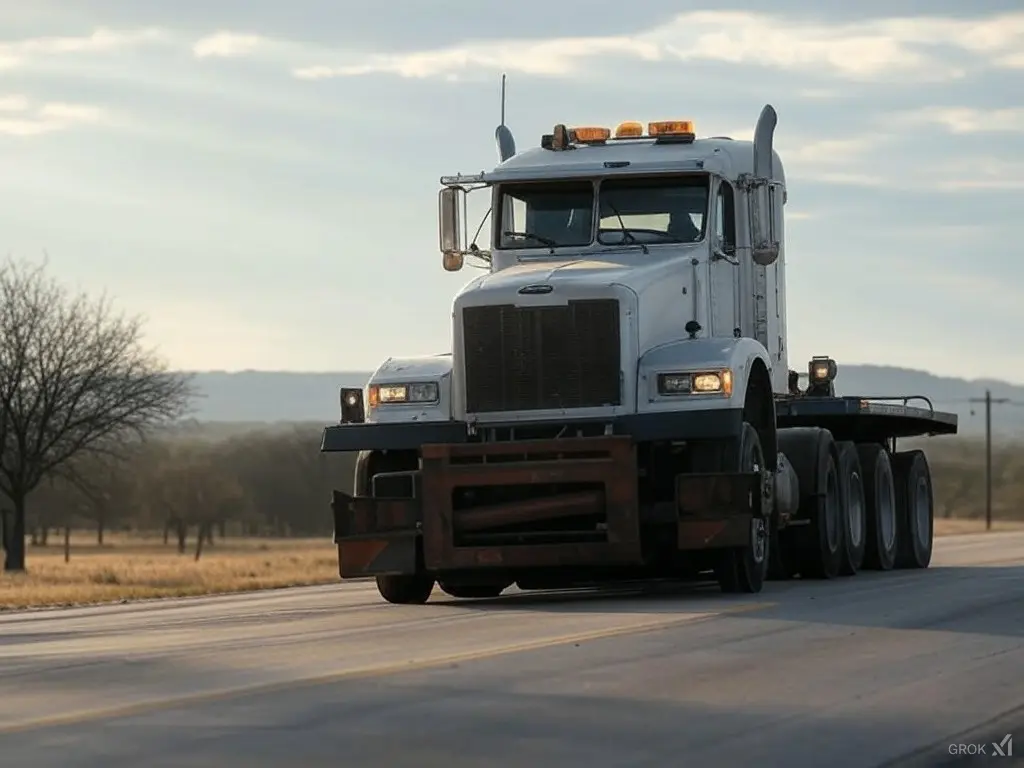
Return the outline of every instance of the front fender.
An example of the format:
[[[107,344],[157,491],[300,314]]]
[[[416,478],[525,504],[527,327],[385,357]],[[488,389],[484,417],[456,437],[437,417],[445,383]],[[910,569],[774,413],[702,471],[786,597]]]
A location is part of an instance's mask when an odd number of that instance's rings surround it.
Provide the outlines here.
[[[772,369],[768,351],[756,340],[743,337],[724,339],[686,339],[665,343],[649,350],[640,357],[637,374],[637,413],[653,412],[696,411],[712,409],[743,409],[747,383],[755,359],[761,359],[770,374]],[[657,389],[658,375],[664,373],[716,371],[725,369],[732,370],[733,388],[731,396],[719,394],[659,395]]]
[[[366,423],[397,423],[450,421],[452,417],[451,383],[452,359],[450,354],[423,357],[389,358],[371,375],[368,385],[402,384],[423,381],[437,381],[439,385],[439,401],[431,404],[396,404],[380,405],[367,413]]]

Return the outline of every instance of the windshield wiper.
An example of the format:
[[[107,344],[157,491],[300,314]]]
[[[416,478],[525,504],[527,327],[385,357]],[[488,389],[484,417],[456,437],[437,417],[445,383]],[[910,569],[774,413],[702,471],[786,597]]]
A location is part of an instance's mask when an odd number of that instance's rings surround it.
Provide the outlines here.
[[[505,237],[509,237],[528,238],[536,241],[553,248],[559,245],[556,241],[530,232],[523,232],[505,231],[501,234]]]
[[[630,230],[626,228],[623,217],[616,207],[610,202],[605,201],[607,206],[618,219],[619,221],[624,243],[634,244],[638,244],[645,255],[649,253],[647,246],[642,243],[637,243],[636,239]]]

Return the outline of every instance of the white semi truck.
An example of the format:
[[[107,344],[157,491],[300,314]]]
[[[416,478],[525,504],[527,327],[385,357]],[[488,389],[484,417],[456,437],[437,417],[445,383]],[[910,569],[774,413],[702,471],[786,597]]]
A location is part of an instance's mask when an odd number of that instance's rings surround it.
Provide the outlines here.
[[[454,297],[452,354],[386,361],[363,389],[341,390],[341,423],[325,427],[321,450],[358,452],[354,494],[335,491],[332,504],[341,578],[375,576],[381,596],[393,603],[425,603],[436,585],[453,597],[497,597],[505,588],[552,589],[636,579],[715,578],[725,592],[756,593],[768,578],[830,578],[862,569],[926,568],[931,559],[933,508],[930,469],[921,450],[897,452],[898,437],[957,433],[957,416],[935,411],[928,399],[836,397],[836,362],[825,356],[810,360],[806,389],[788,361],[784,236],[786,180],[773,140],[777,117],[770,104],[761,112],[752,141],[697,137],[691,121],[627,122],[612,128],[555,126],[538,146],[518,153],[504,120],[495,133],[501,162],[490,172],[441,178],[440,241],[444,269],[458,271],[470,257],[487,268]],[[490,239],[482,246],[466,236],[466,196],[480,190],[490,195]]]

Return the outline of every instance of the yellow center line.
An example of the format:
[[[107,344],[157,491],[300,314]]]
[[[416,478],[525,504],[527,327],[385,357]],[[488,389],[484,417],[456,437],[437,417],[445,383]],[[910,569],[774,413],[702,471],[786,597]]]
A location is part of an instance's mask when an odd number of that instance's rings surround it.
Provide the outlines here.
[[[694,614],[672,619],[660,619],[640,624],[561,635],[492,648],[466,651],[423,659],[384,663],[315,676],[285,681],[255,684],[104,708],[94,708],[0,725],[0,735],[45,728],[83,724],[103,720],[136,716],[174,709],[221,702],[246,696],[272,694],[298,688],[426,670],[451,664],[470,662],[575,643],[648,632],[716,618],[720,616],[763,610],[778,605],[772,602],[760,602],[725,607],[706,614]]]

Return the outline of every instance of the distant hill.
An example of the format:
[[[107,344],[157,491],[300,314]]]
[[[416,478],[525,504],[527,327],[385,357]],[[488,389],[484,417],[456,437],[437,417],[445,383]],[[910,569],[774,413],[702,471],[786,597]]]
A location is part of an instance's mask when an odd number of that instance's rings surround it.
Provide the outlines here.
[[[230,434],[275,424],[300,422],[326,424],[336,422],[338,417],[338,391],[340,386],[362,386],[368,380],[369,372],[295,372],[261,371],[222,372],[195,372],[195,384],[201,395],[195,402],[191,418],[198,422],[221,422],[218,433]],[[1024,387],[994,380],[969,380],[937,376],[924,371],[872,365],[841,365],[836,383],[839,395],[926,395],[932,399],[937,409],[957,413],[960,418],[960,433],[967,435],[984,434],[984,406],[967,402],[970,398],[983,397],[987,387],[995,398],[1008,398],[1024,405]],[[1024,437],[1024,407],[997,404],[993,409],[993,432],[1000,437]]]
[[[194,372],[194,384],[200,395],[193,404],[192,418],[201,422],[251,422],[255,425],[276,422],[320,422],[324,424],[337,421],[339,416],[339,388],[343,386],[363,387],[371,372],[312,372],[247,371],[233,372]]]

